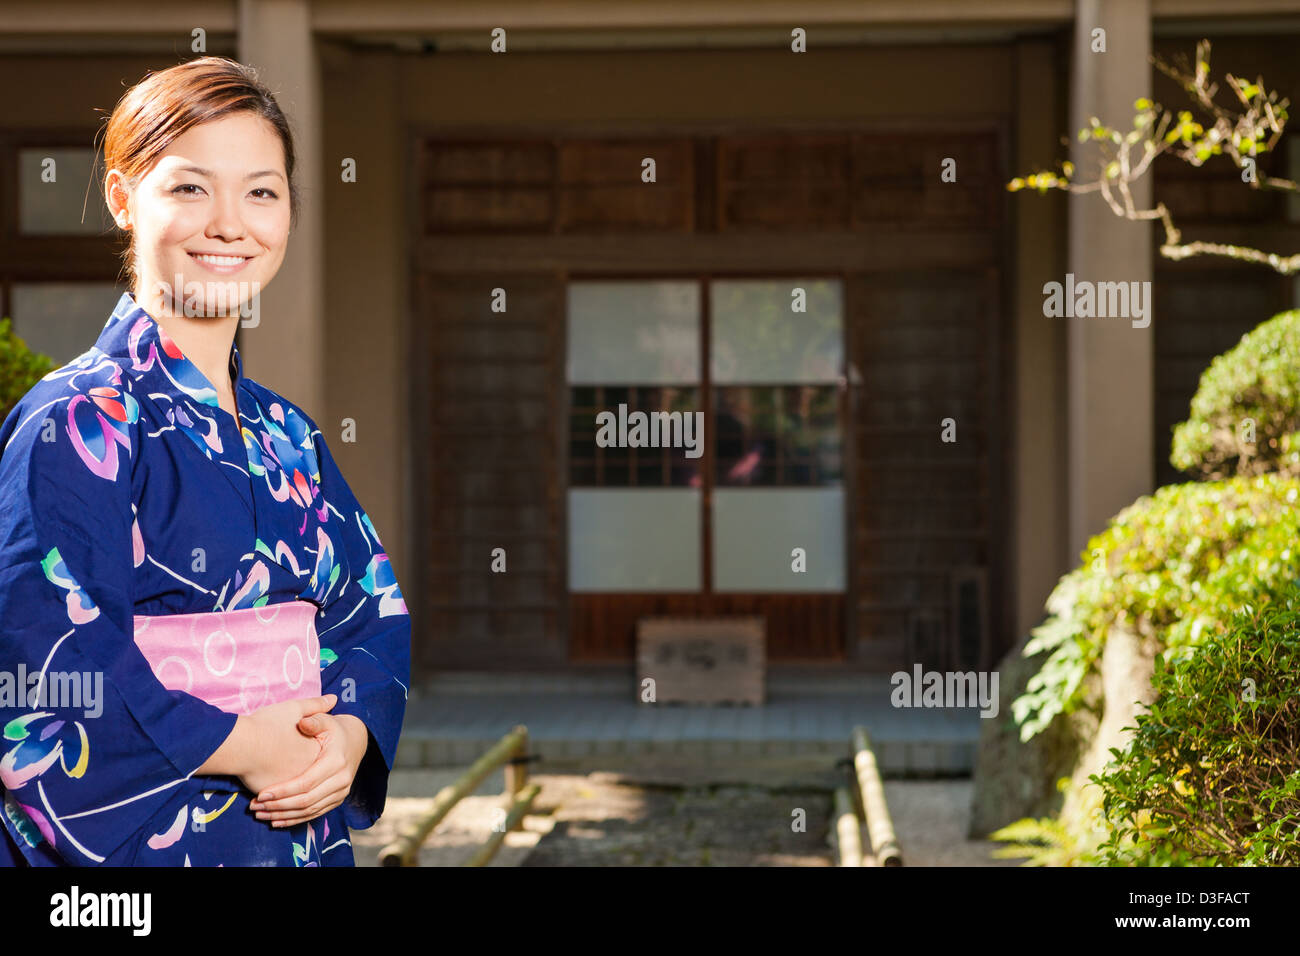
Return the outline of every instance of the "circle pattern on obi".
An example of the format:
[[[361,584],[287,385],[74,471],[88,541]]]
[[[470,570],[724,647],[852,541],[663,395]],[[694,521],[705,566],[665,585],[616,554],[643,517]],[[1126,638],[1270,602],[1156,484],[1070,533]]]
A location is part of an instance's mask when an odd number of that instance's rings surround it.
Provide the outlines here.
[[[172,615],[135,616],[134,639],[159,681],[168,689],[189,693],[229,713],[246,714],[273,703],[320,694],[320,650],[315,624],[317,604],[299,599],[292,601],[228,611]]]

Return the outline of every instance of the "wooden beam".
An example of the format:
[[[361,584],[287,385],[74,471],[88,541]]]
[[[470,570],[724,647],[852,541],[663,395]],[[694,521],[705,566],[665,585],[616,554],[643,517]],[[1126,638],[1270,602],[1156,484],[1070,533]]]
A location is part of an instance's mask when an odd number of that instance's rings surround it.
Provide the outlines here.
[[[188,40],[193,29],[200,26],[209,34],[235,32],[238,3],[232,2],[214,4],[203,0],[171,0],[167,3],[146,2],[105,4],[100,0],[7,0],[0,9],[0,34],[18,33],[39,34],[168,34]]]
[[[639,31],[656,28],[687,27],[723,30],[769,27],[788,32],[794,26],[816,27],[922,23],[939,25],[1024,23],[1055,24],[1068,22],[1073,16],[1074,0],[926,0],[808,0],[793,7],[788,0],[695,0],[689,3],[648,4],[640,0],[552,0],[544,5],[526,0],[506,0],[486,7],[457,0],[372,0],[360,6],[351,0],[315,0],[314,21],[318,30],[333,32],[363,31],[368,33],[443,30],[481,30],[485,34],[498,25],[517,30],[568,30],[615,29]]]
[[[484,33],[503,25],[513,31],[552,31],[551,42],[567,42],[598,30],[627,32],[604,38],[610,49],[657,31],[707,31],[720,35],[763,29],[785,36],[795,25],[841,36],[858,27],[872,27],[874,32],[862,39],[881,38],[881,28],[916,26],[938,29],[1067,25],[1074,17],[1075,0],[926,0],[810,0],[793,11],[788,0],[701,0],[668,6],[635,0],[568,0],[538,4],[529,0],[506,0],[487,7],[456,0],[314,0],[311,5],[312,30],[335,35],[404,35],[455,31]],[[236,32],[239,4],[183,0],[105,4],[98,0],[7,0],[0,15],[0,34],[105,35],[185,35],[200,25],[211,35]],[[1152,19],[1200,17],[1238,21],[1243,17],[1300,14],[1300,2],[1291,0],[1152,0]]]
[[[550,272],[574,270],[652,275],[668,271],[778,271],[784,274],[800,271],[895,271],[925,264],[927,268],[966,268],[996,264],[998,250],[988,231],[912,232],[884,227],[868,233],[737,233],[721,235],[677,234],[553,235],[521,236],[445,235],[420,239],[415,242],[413,268],[430,273],[497,272],[502,270]]]

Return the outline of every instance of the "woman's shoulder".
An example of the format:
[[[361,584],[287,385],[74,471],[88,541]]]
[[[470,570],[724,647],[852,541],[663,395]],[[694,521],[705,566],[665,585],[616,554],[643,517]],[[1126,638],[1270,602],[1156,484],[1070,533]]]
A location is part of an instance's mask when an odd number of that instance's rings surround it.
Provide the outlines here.
[[[92,348],[43,376],[18,401],[0,428],[0,456],[19,447],[30,451],[59,443],[59,439],[70,438],[74,448],[87,450],[115,444],[128,454],[135,448],[134,431],[140,417],[140,405],[131,392],[131,383],[120,362],[97,348]]]
[[[298,466],[304,475],[319,476],[323,441],[320,431],[313,419],[296,404],[272,389],[245,377],[242,381],[245,393],[252,396],[256,405],[250,408],[246,402],[241,401],[239,406],[242,429],[251,434],[250,454],[256,458],[261,455],[260,449],[271,449],[278,463],[283,467]]]
[[[269,420],[285,430],[299,431],[309,435],[318,430],[315,422],[299,405],[267,386],[244,376],[242,383],[255,399],[259,407],[253,415],[244,417],[256,423],[260,420]]]

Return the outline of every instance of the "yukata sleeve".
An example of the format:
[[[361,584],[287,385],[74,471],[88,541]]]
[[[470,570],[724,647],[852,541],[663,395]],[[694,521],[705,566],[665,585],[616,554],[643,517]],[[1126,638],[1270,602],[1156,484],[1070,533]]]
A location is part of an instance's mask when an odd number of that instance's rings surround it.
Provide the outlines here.
[[[165,689],[134,642],[133,573],[145,557],[133,506],[132,467],[138,454],[138,407],[128,394],[108,385],[58,400],[36,414],[14,411],[0,432],[0,670],[0,783],[5,791],[4,822],[15,839],[45,858],[52,852],[69,865],[98,865],[145,828],[190,776],[228,737],[237,719],[195,697]]]
[[[336,563],[348,569],[347,577],[330,590],[318,615],[317,632],[321,648],[322,694],[337,694],[338,700],[331,714],[351,714],[362,721],[368,730],[368,746],[349,795],[342,806],[345,821],[353,830],[370,827],[383,812],[388,782],[404,717],[410,673],[410,619],[401,591],[374,525],[350,489],[315,423],[308,419],[319,472],[319,483],[329,518],[323,526],[331,547],[341,550],[345,560]],[[321,589],[330,562],[319,552],[313,583]]]

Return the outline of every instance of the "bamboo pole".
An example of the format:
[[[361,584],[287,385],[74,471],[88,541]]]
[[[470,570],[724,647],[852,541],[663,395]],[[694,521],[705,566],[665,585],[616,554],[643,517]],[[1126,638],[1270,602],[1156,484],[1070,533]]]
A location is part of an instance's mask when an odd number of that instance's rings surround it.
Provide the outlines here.
[[[852,734],[855,770],[872,850],[878,866],[903,866],[901,852],[885,800],[877,763],[866,729],[856,725]]]
[[[507,763],[505,767],[505,792],[507,796],[512,798],[520,793],[528,782],[528,764],[521,759],[517,762]],[[528,736],[526,727],[518,724],[512,731],[522,735],[516,754],[516,758],[523,758],[528,752]]]
[[[863,867],[863,853],[860,823],[851,795],[847,787],[841,786],[834,791],[834,812],[835,822],[834,831],[840,866],[849,867]]]
[[[454,807],[459,800],[473,792],[487,775],[522,750],[521,744],[527,739],[527,730],[520,724],[470,766],[455,782],[443,788],[434,798],[434,805],[427,814],[408,827],[398,838],[381,850],[379,858],[381,866],[415,866],[421,846],[428,836]]]
[[[479,847],[464,865],[477,867],[487,865],[494,856],[504,840],[506,834],[517,827],[524,816],[528,813],[534,800],[540,791],[540,784],[534,782],[524,788],[513,802],[501,828],[492,832],[486,842]]]

